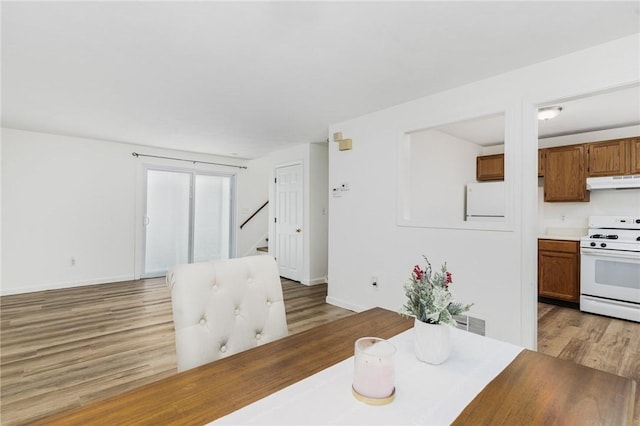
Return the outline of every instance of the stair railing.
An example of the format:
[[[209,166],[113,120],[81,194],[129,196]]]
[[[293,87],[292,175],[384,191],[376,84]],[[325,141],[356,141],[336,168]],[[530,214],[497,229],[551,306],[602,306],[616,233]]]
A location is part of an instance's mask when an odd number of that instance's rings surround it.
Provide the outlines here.
[[[240,229],[241,229],[254,217],[266,206],[268,205],[269,201],[267,201],[252,214],[240,225]]]

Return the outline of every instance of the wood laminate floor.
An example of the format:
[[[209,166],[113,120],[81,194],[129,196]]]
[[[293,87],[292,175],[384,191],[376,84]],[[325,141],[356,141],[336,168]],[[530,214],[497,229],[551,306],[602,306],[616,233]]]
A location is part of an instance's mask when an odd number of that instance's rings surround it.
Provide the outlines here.
[[[176,373],[173,324],[169,294],[163,278],[159,278],[0,297],[0,400],[0,425],[27,424],[31,420],[113,395]],[[582,313],[577,310],[544,304],[538,304],[539,319],[538,338],[540,352],[634,379],[640,384],[640,324]],[[282,279],[289,332],[296,333],[353,313],[325,303],[327,287],[323,285],[309,287]],[[640,426],[640,408],[636,408],[633,424]],[[636,407],[640,407],[640,392],[637,393]]]
[[[617,375],[634,379],[637,386],[633,422],[634,426],[640,426],[640,324],[633,322],[580,312],[579,310],[552,305],[538,303],[538,351],[553,356]]]
[[[0,425],[25,424],[32,420],[110,396],[176,373],[174,333],[170,296],[164,278],[107,284],[0,297]],[[354,313],[325,303],[327,285],[306,286],[282,278],[289,333],[293,334]]]

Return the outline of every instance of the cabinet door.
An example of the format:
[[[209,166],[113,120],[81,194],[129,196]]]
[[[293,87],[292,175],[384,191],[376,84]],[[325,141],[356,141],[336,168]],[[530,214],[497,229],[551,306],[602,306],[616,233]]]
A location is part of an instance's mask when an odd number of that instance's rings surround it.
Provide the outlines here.
[[[628,174],[640,174],[640,137],[635,137],[628,140],[627,145],[629,154],[628,155],[629,161]]]
[[[597,142],[588,144],[588,175],[592,177],[603,176],[613,176],[622,175],[626,173],[627,147],[627,140],[619,139],[609,141]]]
[[[504,154],[495,154],[497,155],[478,156],[477,161],[476,176],[478,181],[483,181],[504,180]]]
[[[589,201],[589,193],[586,188],[586,148],[584,144],[580,144],[551,148],[547,148],[545,158],[544,201],[550,202],[571,201]]]
[[[538,152],[538,177],[544,177],[545,165],[546,149],[539,149]]]
[[[579,278],[579,255],[577,252],[559,251],[549,251],[542,249],[543,245],[539,243],[538,260],[538,294],[543,297],[547,297],[572,302],[578,302],[580,293]],[[574,243],[567,242],[570,246]]]

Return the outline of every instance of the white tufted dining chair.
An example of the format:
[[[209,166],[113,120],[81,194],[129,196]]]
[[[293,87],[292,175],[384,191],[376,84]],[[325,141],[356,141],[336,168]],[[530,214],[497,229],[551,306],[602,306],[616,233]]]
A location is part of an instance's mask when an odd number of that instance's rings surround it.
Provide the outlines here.
[[[234,259],[179,265],[169,272],[166,279],[171,293],[176,344],[177,368],[180,372],[274,340],[287,335],[287,324],[280,278],[276,261],[272,256],[261,255]]]

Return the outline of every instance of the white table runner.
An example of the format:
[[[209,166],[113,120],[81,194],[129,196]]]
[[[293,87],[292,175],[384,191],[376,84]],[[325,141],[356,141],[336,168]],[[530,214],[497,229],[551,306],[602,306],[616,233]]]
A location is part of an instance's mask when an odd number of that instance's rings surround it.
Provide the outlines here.
[[[446,362],[436,366],[423,363],[415,358],[413,347],[413,328],[389,339],[397,348],[395,360],[395,375],[396,397],[392,403],[382,406],[371,406],[357,400],[352,396],[351,385],[353,377],[354,361],[352,357],[215,421],[209,424],[222,425],[312,425],[329,424],[354,425],[441,425],[450,424],[484,387],[504,369],[524,348],[455,329],[451,329],[452,353]]]

